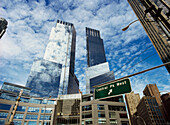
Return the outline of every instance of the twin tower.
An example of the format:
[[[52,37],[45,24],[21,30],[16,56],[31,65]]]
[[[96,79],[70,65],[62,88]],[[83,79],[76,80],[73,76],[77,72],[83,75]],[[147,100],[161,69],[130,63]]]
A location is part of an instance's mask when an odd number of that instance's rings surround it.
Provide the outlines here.
[[[32,66],[30,74],[27,81],[26,86],[32,89],[30,94],[33,96],[44,97],[48,97],[50,96],[54,98],[60,95],[64,95],[69,94],[78,93],[79,89],[79,81],[74,73],[75,65],[75,58],[76,36],[76,32],[73,24],[66,22],[58,20],[56,26],[52,28],[49,40],[43,59],[35,59]],[[86,28],[87,48],[87,57],[88,67],[86,70],[86,94],[93,93],[93,86],[105,82],[115,79],[112,71],[110,72],[108,63],[106,60],[104,48],[103,41],[100,37],[100,32],[94,29]]]

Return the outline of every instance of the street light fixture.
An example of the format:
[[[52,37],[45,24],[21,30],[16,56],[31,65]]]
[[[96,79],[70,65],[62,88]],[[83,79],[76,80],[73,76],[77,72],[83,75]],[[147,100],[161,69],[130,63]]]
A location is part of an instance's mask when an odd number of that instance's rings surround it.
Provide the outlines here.
[[[145,125],[146,125],[145,121],[144,120],[141,116],[136,116],[136,118],[138,118],[142,119],[142,120],[144,124]]]
[[[133,21],[132,22],[122,29],[122,31],[126,31],[129,27],[130,25],[140,20],[138,19]]]

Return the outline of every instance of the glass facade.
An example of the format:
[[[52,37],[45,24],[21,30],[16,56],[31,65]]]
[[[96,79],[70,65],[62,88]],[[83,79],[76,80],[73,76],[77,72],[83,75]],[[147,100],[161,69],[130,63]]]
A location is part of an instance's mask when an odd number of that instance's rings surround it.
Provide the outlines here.
[[[10,110],[11,106],[12,105],[4,104],[0,104],[0,109],[3,110]]]
[[[27,89],[27,88],[16,85],[9,83],[4,82],[4,83],[1,89],[4,90],[16,93],[20,93],[20,90],[23,89],[23,95],[26,94],[24,95],[29,95],[30,93],[30,89]]]
[[[21,125],[22,121],[14,120],[13,121],[14,125]]]
[[[41,113],[52,113],[53,109],[54,108],[42,108],[41,111]]]
[[[82,106],[82,111],[85,111],[92,110],[92,106],[90,105],[86,105],[88,106]]]
[[[25,85],[33,89],[31,91],[32,95],[42,97],[48,97],[49,95],[53,97],[58,97],[58,95],[63,95],[67,94],[78,93],[79,86],[77,82],[77,78],[76,78],[74,73],[75,57],[76,36],[76,32],[74,27],[73,24],[68,23],[61,21],[57,20],[57,26],[52,28],[49,40],[49,42],[46,48],[45,54],[43,59],[35,59],[35,60],[31,69],[31,72],[26,84]]]
[[[37,107],[29,107],[28,110],[28,112],[34,112],[38,113],[39,112],[39,108]]]
[[[100,37],[100,32],[97,30],[91,29],[86,27],[86,31],[87,45],[87,57],[88,67],[96,65],[102,63],[106,62],[105,52],[104,47],[103,41]]]
[[[27,114],[25,119],[36,120],[37,120],[38,116],[38,115]]]
[[[41,115],[40,118],[40,120],[51,120],[51,115]]]
[[[23,119],[24,114],[15,113],[17,114],[14,115],[14,119]]]
[[[7,118],[8,113],[2,112],[0,112],[0,118]]]
[[[11,94],[6,93],[2,93],[0,96],[1,99],[11,100],[12,101],[16,101],[16,96],[15,96]]]
[[[26,108],[26,106],[17,106],[17,110],[15,111],[20,111],[25,112]]]

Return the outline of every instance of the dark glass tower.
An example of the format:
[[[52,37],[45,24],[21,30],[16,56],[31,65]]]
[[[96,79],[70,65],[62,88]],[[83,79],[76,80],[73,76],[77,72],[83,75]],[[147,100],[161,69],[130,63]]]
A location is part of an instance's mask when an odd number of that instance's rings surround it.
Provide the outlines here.
[[[105,52],[103,43],[103,39],[100,38],[100,32],[97,30],[91,29],[86,27],[86,31],[87,45],[87,59],[88,67],[92,66],[106,62]]]
[[[94,89],[93,86],[98,85],[102,83],[107,82],[111,80],[114,80],[114,75],[113,71],[110,71],[109,68],[108,62],[106,62],[105,50],[104,49],[103,39],[100,38],[100,32],[97,30],[89,28],[86,27],[86,33],[87,51],[87,58],[88,68],[86,70],[86,93],[93,93]]]
[[[1,38],[6,31],[6,30],[8,23],[4,18],[0,18],[0,40]]]

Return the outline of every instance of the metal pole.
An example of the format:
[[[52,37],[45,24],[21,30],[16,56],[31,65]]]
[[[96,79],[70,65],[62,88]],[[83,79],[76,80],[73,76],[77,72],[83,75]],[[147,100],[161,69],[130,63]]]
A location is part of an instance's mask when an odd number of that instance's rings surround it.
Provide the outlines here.
[[[169,62],[162,64],[148,69],[144,70],[143,71],[132,74],[118,79],[110,81],[109,82],[98,85],[92,87],[94,88],[105,85],[109,84],[113,82],[114,82],[127,78],[140,74],[144,73],[151,70],[162,67],[168,65],[170,65],[170,62]]]
[[[15,106],[12,112],[12,114],[9,121],[9,125],[13,124],[13,119],[15,115],[17,108],[17,107],[19,104],[20,99],[23,92],[23,89],[21,89],[17,100],[16,101]]]

